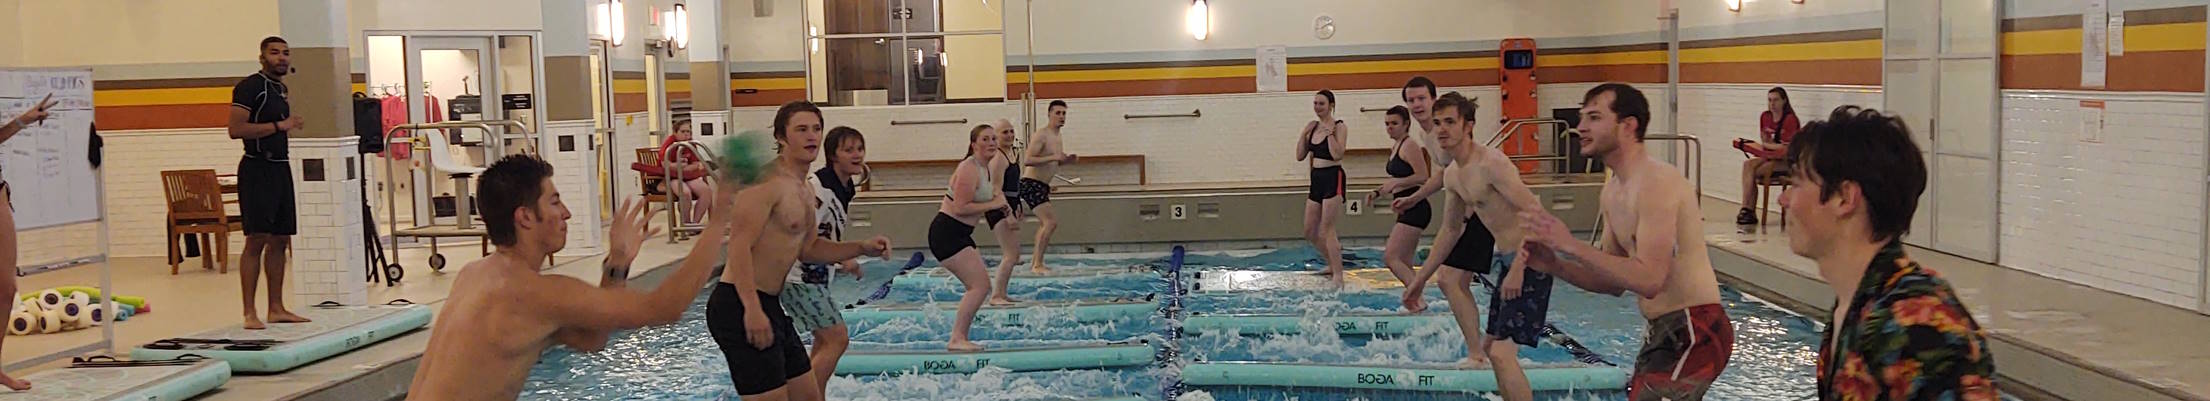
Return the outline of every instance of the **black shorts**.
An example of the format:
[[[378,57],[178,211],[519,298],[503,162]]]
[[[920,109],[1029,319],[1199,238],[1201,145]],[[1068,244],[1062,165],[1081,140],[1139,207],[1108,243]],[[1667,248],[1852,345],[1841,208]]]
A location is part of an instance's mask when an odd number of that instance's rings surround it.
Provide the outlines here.
[[[1311,184],[1307,200],[1317,202],[1342,196],[1346,182],[1346,177],[1343,168],[1338,166],[1315,168],[1311,169]]]
[[[1001,222],[1013,217],[1015,212],[1014,207],[1019,203],[1018,202],[1009,202],[1009,206],[1006,208],[988,211],[985,215],[987,226],[993,229]]]
[[[1422,200],[1413,206],[1398,214],[1397,223],[1418,228],[1424,230],[1429,226],[1432,220],[1432,213],[1430,201]],[[1416,192],[1416,188],[1397,193],[1395,197],[1400,198],[1409,196]]]
[[[237,172],[239,192],[238,196],[244,232],[248,235],[264,234],[268,235],[289,236],[297,234],[297,216],[296,195],[292,174],[288,162],[274,162],[257,159],[245,158],[239,162]]]
[[[790,318],[785,312],[777,296],[761,292],[756,295],[773,331],[773,343],[764,349],[754,347],[747,338],[744,319],[744,306],[735,286],[728,283],[716,282],[706,306],[707,326],[711,336],[725,356],[729,373],[739,394],[747,396],[760,394],[782,388],[793,379],[809,372],[811,362]]]
[[[1052,186],[1047,182],[1023,177],[1020,181],[1019,203],[1025,203],[1030,211],[1038,207],[1049,202]]]
[[[976,244],[972,237],[976,227],[940,212],[929,226],[928,237],[928,245],[933,255],[940,263],[967,249],[976,248]]]
[[[1480,274],[1490,274],[1496,240],[1490,231],[1477,216],[1469,216],[1458,240],[1450,253],[1446,258],[1444,265]]]

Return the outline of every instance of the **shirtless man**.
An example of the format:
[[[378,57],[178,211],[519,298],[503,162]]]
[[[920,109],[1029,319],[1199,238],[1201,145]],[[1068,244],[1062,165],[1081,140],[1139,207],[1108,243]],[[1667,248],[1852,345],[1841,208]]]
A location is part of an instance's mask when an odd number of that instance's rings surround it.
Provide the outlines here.
[[[1442,170],[1444,188],[1453,195],[1445,204],[1446,216],[1431,253],[1414,279],[1407,286],[1402,300],[1408,311],[1424,311],[1423,290],[1427,281],[1441,271],[1443,291],[1465,339],[1469,355],[1461,366],[1473,369],[1491,361],[1504,399],[1516,401],[1532,400],[1533,390],[1517,358],[1518,346],[1537,347],[1549,302],[1552,279],[1548,274],[1526,271],[1524,260],[1516,257],[1526,236],[1517,223],[1519,211],[1541,211],[1539,200],[1521,180],[1519,171],[1506,154],[1471,138],[1476,106],[1472,101],[1455,92],[1444,95],[1434,104],[1437,143],[1457,162]],[[1493,314],[1485,328],[1480,328],[1480,313],[1470,289],[1475,275],[1493,272],[1500,275],[1488,305]]]
[[[1032,271],[1041,274],[1049,272],[1044,256],[1051,237],[1058,227],[1055,210],[1049,202],[1053,179],[1057,176],[1060,165],[1078,163],[1077,155],[1065,152],[1061,139],[1061,131],[1065,124],[1068,105],[1062,100],[1054,100],[1048,105],[1047,110],[1049,124],[1045,128],[1034,133],[1030,139],[1022,165],[1027,167],[1022,176],[1019,198],[1038,217],[1040,224],[1036,236],[1031,264]]]
[[[891,251],[887,238],[879,236],[864,242],[835,242],[816,236],[815,188],[805,182],[809,167],[819,155],[822,140],[823,118],[819,108],[808,101],[795,101],[781,106],[774,119],[773,134],[780,148],[760,184],[736,191],[734,203],[745,207],[733,208],[727,257],[731,262],[711,291],[706,308],[707,328],[724,355],[736,390],[744,400],[821,400],[823,396],[806,350],[779,299],[790,268],[798,262],[829,264],[863,256],[881,257]]]
[[[1521,211],[1521,221],[1531,236],[1527,248],[1531,267],[1592,292],[1616,295],[1624,291],[1639,295],[1638,306],[1649,325],[1629,383],[1630,400],[1700,401],[1728,362],[1734,343],[1733,326],[1720,302],[1719,290],[1702,235],[1702,214],[1694,188],[1672,165],[1649,158],[1643,142],[1650,114],[1648,101],[1640,91],[1626,84],[1608,83],[1587,91],[1581,111],[1581,153],[1597,157],[1615,173],[1601,191],[1602,217],[1606,225],[1601,250],[1575,238],[1555,216],[1539,211]]]
[[[416,400],[516,399],[530,370],[545,349],[556,344],[588,352],[603,348],[610,331],[676,322],[706,281],[719,258],[719,239],[727,224],[708,224],[678,271],[650,292],[627,288],[630,267],[644,239],[653,235],[647,204],[634,199],[622,204],[608,236],[612,243],[597,288],[570,276],[543,274],[538,270],[547,256],[564,248],[569,213],[551,179],[552,166],[530,155],[513,155],[493,164],[480,175],[478,192],[488,235],[498,249],[489,257],[469,264],[454,278],[452,291],[441,310],[407,397]],[[719,221],[729,205],[721,202],[709,219]]]

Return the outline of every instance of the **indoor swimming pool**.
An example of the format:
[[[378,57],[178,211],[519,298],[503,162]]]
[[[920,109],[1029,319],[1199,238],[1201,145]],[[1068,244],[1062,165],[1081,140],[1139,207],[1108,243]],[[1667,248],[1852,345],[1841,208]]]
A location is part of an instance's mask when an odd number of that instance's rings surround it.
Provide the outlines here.
[[[1104,368],[1034,369],[996,365],[974,369],[924,363],[891,374],[841,375],[831,381],[828,397],[839,400],[1083,400],[1088,399],[1353,400],[1429,399],[1442,393],[1402,389],[1323,387],[1306,382],[1259,385],[1211,385],[1184,383],[1183,371],[1197,365],[1268,364],[1296,366],[1349,366],[1378,371],[1444,371],[1466,354],[1459,331],[1450,323],[1440,291],[1428,290],[1431,312],[1401,317],[1397,284],[1384,271],[1359,270],[1341,293],[1318,285],[1316,253],[1302,249],[1192,252],[1182,256],[1178,276],[1170,253],[1054,256],[1058,271],[1050,277],[1029,277],[1025,267],[1018,269],[1010,294],[1035,306],[982,313],[972,335],[991,350],[1117,347],[1149,353],[1146,360]],[[723,358],[705,330],[703,293],[677,324],[620,333],[599,353],[583,354],[559,347],[546,352],[527,382],[522,398],[552,400],[735,399]],[[1737,327],[1737,349],[1711,400],[1797,400],[1812,394],[1818,323],[1727,288],[1723,300]],[[849,311],[853,343],[846,365],[858,354],[938,353],[949,338],[951,315],[961,291],[958,282],[933,276],[934,262],[930,261],[890,282],[890,290]],[[1561,284],[1553,297],[1551,323],[1604,362],[1627,367],[1639,346],[1644,324],[1630,299],[1592,294]],[[1625,376],[1624,368],[1584,363],[1560,346],[1546,345],[1520,354],[1530,369],[1570,368]],[[1257,330],[1180,327],[1209,319],[1254,315],[1287,317],[1281,327]],[[1623,400],[1625,392],[1612,388],[1537,392],[1544,400]],[[1379,249],[1352,249],[1345,263],[1353,269],[1379,267]],[[1371,380],[1384,386],[1430,379],[1377,373]],[[906,260],[868,262],[869,273],[897,272]],[[1342,317],[1384,316],[1395,326],[1372,327]],[[1105,312],[1102,306],[1143,303],[1135,312]],[[908,312],[865,318],[860,311],[878,309]]]

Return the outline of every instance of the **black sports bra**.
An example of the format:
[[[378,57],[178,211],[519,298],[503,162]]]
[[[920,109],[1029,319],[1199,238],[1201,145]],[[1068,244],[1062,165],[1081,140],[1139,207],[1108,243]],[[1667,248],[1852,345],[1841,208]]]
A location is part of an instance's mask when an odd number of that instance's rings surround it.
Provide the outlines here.
[[[1401,157],[1402,141],[1400,141],[1392,151],[1391,157],[1385,167],[1386,173],[1393,178],[1405,178],[1413,175],[1417,172],[1410,163]],[[1400,197],[1408,196],[1414,193],[1419,189],[1416,185],[1399,191],[1395,196]]]
[[[1305,144],[1308,152],[1316,159],[1338,161],[1338,159],[1332,154],[1332,150],[1329,144],[1332,139],[1329,137],[1323,137],[1322,141],[1317,143],[1307,142]],[[1315,124],[1314,132],[1317,133],[1319,126]],[[1342,120],[1337,120],[1336,123],[1340,124]],[[1330,130],[1334,129],[1331,125]]]

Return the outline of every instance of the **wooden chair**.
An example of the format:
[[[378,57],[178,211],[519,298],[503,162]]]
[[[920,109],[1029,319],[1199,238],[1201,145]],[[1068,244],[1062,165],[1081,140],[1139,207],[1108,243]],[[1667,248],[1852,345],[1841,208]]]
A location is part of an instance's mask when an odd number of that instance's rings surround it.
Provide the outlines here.
[[[1759,203],[1755,212],[1760,219],[1760,227],[1762,227],[1762,220],[1766,217],[1772,200],[1778,198],[1777,192],[1784,191],[1790,187],[1791,172],[1785,168],[1780,168],[1763,177],[1756,177],[1754,184],[1759,190]],[[1786,205],[1783,201],[1780,206],[1779,221],[1781,228],[1784,232],[1786,225]]]
[[[179,235],[203,234],[201,242],[203,268],[211,268],[215,261],[221,264],[220,274],[227,274],[229,233],[242,229],[241,219],[227,214],[221,194],[221,188],[214,170],[161,171],[167,207],[167,234],[172,275],[178,274],[181,253],[178,240]],[[213,248],[207,247],[211,236]]]

